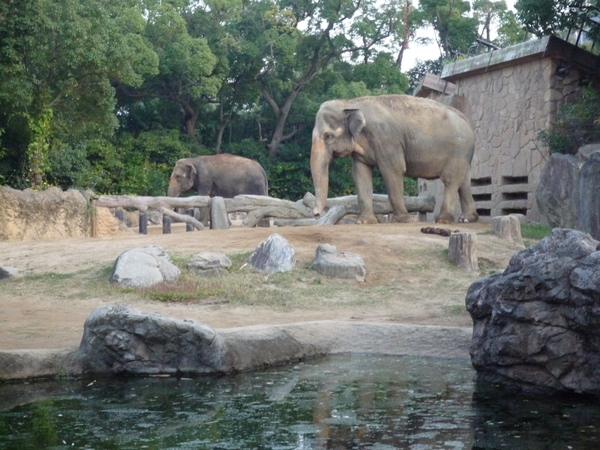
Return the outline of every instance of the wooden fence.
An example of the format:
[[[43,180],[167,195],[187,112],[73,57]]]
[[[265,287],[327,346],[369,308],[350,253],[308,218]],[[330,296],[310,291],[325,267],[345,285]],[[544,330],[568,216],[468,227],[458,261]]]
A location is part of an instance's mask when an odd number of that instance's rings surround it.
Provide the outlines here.
[[[275,226],[333,225],[349,214],[357,215],[359,211],[356,195],[328,199],[327,206],[328,210],[321,218],[315,219],[312,212],[315,202],[315,196],[308,192],[303,199],[294,202],[266,196],[248,195],[240,195],[233,198],[210,197],[206,196],[175,197],[119,196],[100,196],[93,201],[94,207],[137,209],[140,217],[139,224],[140,233],[147,234],[148,209],[157,210],[163,216],[163,233],[169,233],[171,220],[185,222],[187,231],[195,229],[204,230],[204,225],[194,217],[193,211],[197,208],[210,208],[211,228],[225,228],[229,226],[228,214],[241,212],[247,213],[241,224],[242,227],[253,227],[266,219],[272,220]],[[404,196],[406,207],[410,213],[430,213],[434,211],[435,201],[434,196]],[[383,221],[383,216],[393,213],[387,195],[374,194],[374,213]],[[182,209],[188,210],[186,214],[176,211]]]

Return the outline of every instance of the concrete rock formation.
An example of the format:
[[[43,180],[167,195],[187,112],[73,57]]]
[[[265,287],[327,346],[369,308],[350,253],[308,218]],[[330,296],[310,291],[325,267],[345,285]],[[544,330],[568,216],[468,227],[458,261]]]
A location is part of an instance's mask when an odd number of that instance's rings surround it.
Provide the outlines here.
[[[339,252],[335,246],[328,244],[320,244],[315,251],[315,258],[312,265],[313,269],[322,275],[330,277],[348,279],[354,279],[360,282],[364,282],[366,277],[366,267],[363,259],[360,255],[353,253]]]
[[[544,167],[540,176],[540,182],[536,190],[536,199],[540,212],[547,220],[550,226],[564,228],[577,228],[579,189],[579,162],[577,157],[572,155],[553,154]]]
[[[519,219],[516,215],[511,215],[507,216],[497,216],[492,219],[492,232],[518,247],[521,248],[525,248],[522,238],[521,229],[521,223]]]
[[[579,207],[578,224],[577,229],[581,230],[590,234],[596,239],[600,240],[600,152],[596,152],[591,154],[589,158],[583,165],[580,172],[579,183]]]
[[[83,371],[93,373],[130,373],[147,375],[156,374],[197,374],[229,371],[231,364],[226,346],[222,338],[211,327],[194,321],[173,319],[156,314],[139,311],[126,305],[99,308],[92,312],[84,324],[84,332],[79,350]]]
[[[164,281],[172,281],[176,279],[180,276],[180,271],[171,261],[169,256],[162,248],[150,245],[132,249],[124,252],[117,258],[110,277],[110,281],[125,287],[149,287]]]
[[[91,233],[92,215],[88,200],[81,191],[72,189],[64,192],[55,186],[43,191],[35,191],[28,189],[21,191],[0,185],[0,241],[24,241],[48,239],[58,239],[68,237],[89,237]]]
[[[475,233],[467,233],[459,232],[457,233],[452,233],[449,238],[449,242],[448,257],[451,262],[463,269],[469,271],[479,271],[477,252],[477,238]]]
[[[276,233],[267,239],[259,244],[259,245],[252,254],[249,259],[249,265],[255,270],[259,272],[274,273],[291,271],[295,264],[295,252],[286,239]]]
[[[576,230],[556,228],[551,234],[536,244],[515,254],[504,272],[483,278],[472,284],[467,293],[466,306],[473,320],[473,335],[470,349],[471,359],[480,381],[515,386],[527,391],[549,391],[600,394],[600,243],[587,234]]]

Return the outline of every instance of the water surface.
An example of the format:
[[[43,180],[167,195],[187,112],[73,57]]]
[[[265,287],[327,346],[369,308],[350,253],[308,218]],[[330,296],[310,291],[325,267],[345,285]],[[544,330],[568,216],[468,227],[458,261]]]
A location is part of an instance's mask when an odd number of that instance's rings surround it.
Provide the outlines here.
[[[469,361],[405,357],[355,356],[331,357],[280,368],[221,377],[205,377],[190,379],[162,378],[90,379],[0,385],[0,449],[78,448],[85,449],[371,449],[572,448],[598,448],[600,407],[595,402],[576,398],[530,398],[477,389],[473,380],[475,374]]]

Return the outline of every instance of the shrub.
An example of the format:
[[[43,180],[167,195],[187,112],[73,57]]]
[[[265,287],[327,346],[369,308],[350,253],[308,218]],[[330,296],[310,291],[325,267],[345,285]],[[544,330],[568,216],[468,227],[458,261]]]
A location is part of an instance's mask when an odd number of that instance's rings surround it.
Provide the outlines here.
[[[541,131],[538,135],[538,139],[549,149],[551,153],[576,154],[579,147],[592,142],[600,142],[600,103],[597,92],[589,86],[583,92],[579,100],[562,106],[557,113],[555,124],[550,129]]]

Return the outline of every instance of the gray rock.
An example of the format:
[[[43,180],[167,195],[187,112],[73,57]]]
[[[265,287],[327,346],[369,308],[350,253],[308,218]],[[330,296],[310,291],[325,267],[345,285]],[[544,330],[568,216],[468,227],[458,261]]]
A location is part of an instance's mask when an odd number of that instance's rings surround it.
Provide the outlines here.
[[[553,154],[541,172],[539,184],[536,191],[536,200],[540,211],[552,227],[576,228],[577,224],[579,189],[579,165],[577,157],[571,155]]]
[[[14,267],[2,266],[0,264],[0,280],[9,278],[14,277],[18,275],[18,273],[17,269],[13,268]]]
[[[125,287],[148,287],[164,281],[172,281],[177,279],[180,275],[180,271],[171,261],[168,255],[162,248],[155,246],[144,246],[123,252],[116,260],[110,279],[111,282],[118,283]]]
[[[588,233],[596,239],[600,240],[600,152],[596,152],[591,154],[589,158],[583,165],[579,174],[579,213],[577,229]]]
[[[221,276],[228,275],[232,264],[231,260],[224,254],[211,252],[203,252],[193,256],[186,267],[199,275],[206,276]]]
[[[529,391],[555,391],[600,394],[600,275],[600,243],[588,234],[574,230],[556,228],[550,235],[531,247],[515,254],[504,272],[478,280],[470,286],[466,298],[466,306],[473,320],[473,335],[470,351],[472,363],[478,373],[478,378],[484,382],[514,385]]]
[[[286,239],[277,233],[272,235],[267,239],[259,244],[250,257],[248,262],[251,268],[259,272],[274,273],[291,271],[295,264],[295,252]]]
[[[179,320],[137,310],[125,304],[99,308],[92,312],[84,324],[84,332],[78,353],[84,372],[117,374],[124,373],[149,375],[156,374],[198,374],[230,371],[231,367],[227,346],[220,335],[207,325],[189,320]]]
[[[211,229],[227,229],[231,226],[225,204],[224,197],[212,197],[211,203],[210,216],[210,225]]]
[[[587,144],[579,148],[577,152],[577,156],[580,162],[584,162],[588,160],[593,153],[598,152],[600,151],[600,143],[595,143],[591,144]]]
[[[364,283],[366,276],[366,269],[365,264],[361,256],[357,254],[341,252],[334,246],[329,244],[320,244],[317,248],[315,254],[315,258],[312,266],[315,271],[322,275],[330,277],[349,279],[354,279]]]

